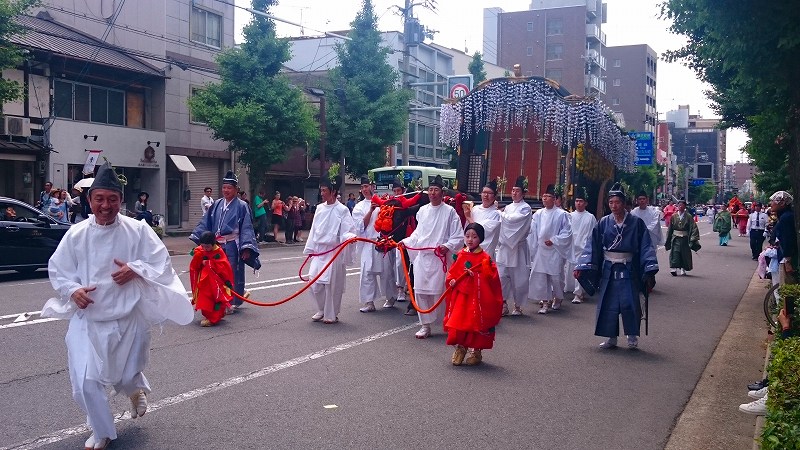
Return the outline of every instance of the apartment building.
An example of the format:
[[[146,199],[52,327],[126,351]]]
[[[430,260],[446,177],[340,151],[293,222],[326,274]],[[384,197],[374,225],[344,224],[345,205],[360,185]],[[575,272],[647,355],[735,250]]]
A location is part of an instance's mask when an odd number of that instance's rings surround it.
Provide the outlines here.
[[[606,21],[606,5],[600,0],[533,0],[528,11],[506,12],[497,7],[484,9],[484,23],[483,52],[489,61],[505,68],[511,68],[516,64],[520,65],[523,76],[542,76],[557,82],[573,94],[592,96],[602,96],[606,91],[606,36],[601,27]]]
[[[605,55],[607,63],[606,76],[606,93],[602,98],[605,104],[613,111],[623,117],[625,122],[625,128],[629,130],[655,132],[658,119],[656,98],[657,76],[657,53],[645,43],[640,45],[610,46],[605,48]]]
[[[5,71],[2,75],[21,80],[28,88],[28,95],[22,101],[3,106],[4,114],[29,124],[27,147],[12,156],[20,175],[0,186],[4,194],[31,201],[46,179],[52,181],[55,186],[69,188],[81,177],[89,151],[99,151],[100,160],[107,157],[128,180],[125,195],[126,207],[132,208],[139,190],[150,193],[149,205],[155,212],[164,214],[168,228],[192,228],[202,216],[199,201],[205,186],[211,186],[218,197],[221,177],[232,164],[226,143],[213,140],[206,126],[192,119],[186,103],[187,99],[207,82],[218,81],[214,59],[220,51],[234,45],[233,6],[228,2],[209,0],[139,0],[135,2],[120,0],[45,0],[43,6],[18,19],[28,32],[13,41],[31,53],[31,60],[18,70]],[[6,141],[20,140],[26,136],[8,137]],[[10,158],[4,149],[0,158]]]

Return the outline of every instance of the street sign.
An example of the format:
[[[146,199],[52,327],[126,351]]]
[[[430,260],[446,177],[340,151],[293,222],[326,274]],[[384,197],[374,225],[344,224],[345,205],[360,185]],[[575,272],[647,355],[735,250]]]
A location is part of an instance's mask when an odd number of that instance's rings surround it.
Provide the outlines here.
[[[636,165],[652,165],[653,161],[653,132],[630,132],[628,136],[632,139],[635,139],[635,143],[637,152]]]
[[[452,98],[461,98],[467,95],[471,92],[473,84],[473,77],[470,73],[469,75],[461,75],[449,76],[447,77],[449,97]]]
[[[700,186],[705,184],[705,179],[692,179],[691,181],[691,185],[694,186]]]

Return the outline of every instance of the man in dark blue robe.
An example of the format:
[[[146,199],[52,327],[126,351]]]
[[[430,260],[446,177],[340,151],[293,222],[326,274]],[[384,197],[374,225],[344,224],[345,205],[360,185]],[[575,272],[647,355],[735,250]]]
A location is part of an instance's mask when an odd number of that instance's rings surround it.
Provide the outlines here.
[[[257,270],[262,266],[258,258],[259,254],[249,206],[237,196],[238,190],[238,181],[233,171],[228,171],[222,182],[222,191],[223,197],[215,201],[191,234],[190,239],[199,245],[199,239],[203,232],[210,231],[215,234],[217,242],[223,249],[233,270],[234,278],[234,291],[240,295],[244,295],[245,277],[244,268],[245,264]],[[239,307],[244,301],[235,297],[232,302],[234,309]]]
[[[657,259],[646,224],[639,218],[625,211],[625,194],[618,182],[608,193],[608,203],[612,213],[602,218],[595,227],[578,261],[574,275],[589,294],[594,289],[599,300],[597,308],[595,335],[609,338],[600,345],[601,349],[616,347],[619,330],[619,316],[622,316],[623,326],[629,348],[637,348],[642,314],[639,294],[653,284],[654,276],[659,270]]]

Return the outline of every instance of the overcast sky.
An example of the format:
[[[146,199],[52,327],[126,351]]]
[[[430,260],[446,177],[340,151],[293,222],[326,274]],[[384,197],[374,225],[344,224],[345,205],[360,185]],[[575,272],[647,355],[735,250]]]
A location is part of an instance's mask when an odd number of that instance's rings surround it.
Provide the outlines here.
[[[499,7],[508,12],[524,10],[530,8],[530,0],[438,0],[438,12],[433,13],[421,7],[415,7],[414,12],[425,26],[438,31],[433,41],[438,44],[471,52],[482,50],[482,20],[484,7]],[[660,55],[667,50],[679,48],[685,42],[682,38],[668,32],[668,22],[659,19],[659,0],[606,0],[608,11],[608,22],[602,25],[609,46],[639,44],[648,44]],[[304,25],[304,29],[291,25],[278,23],[278,36],[319,35],[315,30],[331,31],[347,29],[361,6],[362,0],[283,0],[270,12],[277,17]],[[660,61],[658,67],[657,105],[662,120],[666,111],[675,109],[682,104],[690,104],[690,113],[710,118],[715,116],[703,92],[707,87],[697,80],[693,71],[679,64]],[[402,24],[398,9],[392,5],[402,5],[404,0],[372,0],[375,10],[380,19],[379,26],[382,31],[402,30]],[[728,130],[727,160],[729,164],[744,159],[738,150],[747,142],[747,136],[742,130]],[[249,13],[237,7],[235,20],[239,29],[249,20]],[[235,0],[237,5],[247,7],[251,5],[249,0]],[[242,39],[237,32],[237,42]]]

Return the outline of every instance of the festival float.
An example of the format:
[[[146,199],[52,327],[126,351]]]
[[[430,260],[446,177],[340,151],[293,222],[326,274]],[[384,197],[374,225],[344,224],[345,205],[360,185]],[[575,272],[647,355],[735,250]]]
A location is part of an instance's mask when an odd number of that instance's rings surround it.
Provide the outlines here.
[[[528,178],[528,190],[524,198],[530,203],[538,204],[548,185],[562,186],[568,203],[576,186],[584,186],[589,193],[591,206],[604,200],[597,194],[606,190],[606,185],[614,180],[617,171],[634,172],[636,155],[635,144],[617,124],[608,108],[597,98],[571,95],[568,91],[553,81],[542,77],[525,77],[513,76],[484,81],[468,95],[442,105],[440,120],[440,142],[457,150],[457,189],[475,196],[489,179],[498,180],[498,199],[508,201],[514,181],[520,175]],[[596,211],[604,210],[600,202]]]

